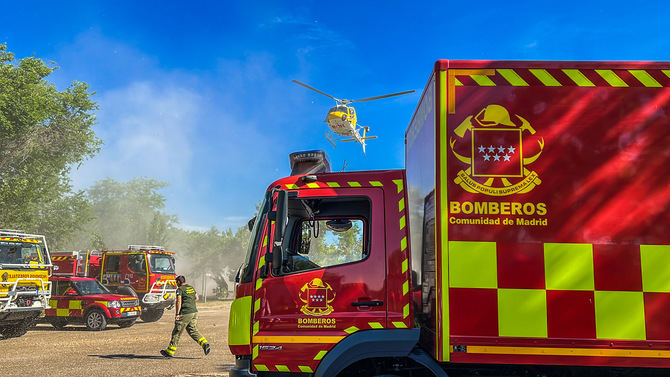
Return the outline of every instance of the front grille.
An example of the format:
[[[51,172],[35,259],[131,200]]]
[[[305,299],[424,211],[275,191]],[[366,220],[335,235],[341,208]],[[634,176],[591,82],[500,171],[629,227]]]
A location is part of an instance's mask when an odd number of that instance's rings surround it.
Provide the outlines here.
[[[137,299],[133,300],[123,300],[121,301],[122,307],[134,307],[139,305],[139,300]]]

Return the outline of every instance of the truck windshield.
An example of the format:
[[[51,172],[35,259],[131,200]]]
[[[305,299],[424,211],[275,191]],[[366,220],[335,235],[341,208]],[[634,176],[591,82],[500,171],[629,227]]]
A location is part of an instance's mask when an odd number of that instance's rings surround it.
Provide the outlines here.
[[[27,265],[44,264],[44,256],[42,248],[39,243],[12,241],[0,241],[0,264],[17,265]]]
[[[175,272],[174,264],[174,260],[171,256],[163,254],[150,254],[149,259],[151,272],[157,273],[161,273],[174,274]]]
[[[72,281],[73,285],[80,295],[105,294],[112,293],[100,283],[96,280],[81,280],[79,281]]]

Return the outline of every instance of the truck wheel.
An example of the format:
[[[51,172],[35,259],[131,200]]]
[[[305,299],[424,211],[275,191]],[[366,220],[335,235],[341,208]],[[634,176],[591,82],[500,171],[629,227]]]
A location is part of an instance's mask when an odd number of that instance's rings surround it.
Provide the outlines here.
[[[12,338],[19,337],[27,333],[28,330],[36,324],[39,314],[39,312],[33,316],[27,317],[23,319],[23,322],[10,326],[0,327],[0,334],[5,338]]]
[[[144,322],[153,322],[157,321],[161,318],[164,313],[164,309],[144,309],[146,310],[142,310],[140,317]]]
[[[107,325],[107,320],[103,312],[96,309],[92,309],[86,313],[85,320],[86,327],[90,330],[96,331],[100,331],[105,329]]]
[[[119,321],[118,324],[120,328],[127,328],[132,326],[136,321],[136,319],[131,319],[133,320],[129,320]]]
[[[68,323],[66,319],[64,318],[56,317],[58,318],[52,318],[48,319],[48,321],[53,327],[57,329],[61,329],[65,327]]]

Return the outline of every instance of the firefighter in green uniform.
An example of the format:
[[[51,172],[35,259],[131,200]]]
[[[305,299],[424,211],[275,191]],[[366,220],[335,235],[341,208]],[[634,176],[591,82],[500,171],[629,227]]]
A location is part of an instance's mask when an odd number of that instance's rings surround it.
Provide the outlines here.
[[[197,312],[196,303],[198,296],[193,287],[185,283],[186,281],[185,277],[180,275],[176,279],[176,283],[178,287],[176,294],[176,308],[175,324],[172,333],[172,337],[168,348],[159,352],[165,357],[173,357],[177,349],[177,345],[184,328],[188,333],[203,349],[206,356],[210,351],[210,346],[205,337],[200,334],[197,328]]]

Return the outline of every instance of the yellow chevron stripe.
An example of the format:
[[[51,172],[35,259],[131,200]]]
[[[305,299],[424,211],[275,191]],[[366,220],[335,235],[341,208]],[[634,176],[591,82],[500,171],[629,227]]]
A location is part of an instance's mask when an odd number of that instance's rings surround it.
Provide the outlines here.
[[[407,238],[406,236],[401,239],[401,250],[404,251],[407,247]]]
[[[544,69],[529,69],[530,72],[539,80],[546,86],[563,86],[550,74]]]
[[[253,324],[253,334],[251,335],[256,335],[259,331],[259,323],[258,321]]]
[[[327,182],[327,184],[328,186],[333,188],[337,188],[342,187],[338,184],[340,183],[334,182]]]
[[[399,202],[399,212],[401,212],[405,207],[405,205],[404,198],[401,198]]]
[[[404,188],[402,180],[393,180],[397,187],[397,193],[398,193],[402,192],[403,188]]]
[[[511,85],[516,86],[529,86],[529,84],[522,78],[512,69],[497,69],[497,72],[507,80]]]
[[[662,85],[655,80],[647,71],[643,70],[628,70],[633,76],[641,82],[644,86],[649,87],[662,87]]]
[[[360,183],[355,181],[353,182],[346,182],[348,183],[350,187],[362,187]]]
[[[259,346],[258,345],[254,346],[254,347],[252,351],[252,359],[254,359],[258,357],[259,350]]]
[[[259,298],[255,300],[254,305],[254,313],[258,311],[260,308],[260,303],[261,299]]]
[[[320,351],[316,355],[313,360],[317,360],[316,361],[320,360],[325,356],[328,351],[324,350]]]
[[[259,371],[269,371],[269,369],[266,365],[258,364],[254,364],[255,368]]]
[[[359,329],[357,327],[353,326],[350,327],[344,330],[346,333],[351,334],[357,331],[359,331]]]
[[[256,288],[256,290],[260,289],[262,285],[262,280],[264,280],[260,278],[256,280],[255,290]],[[263,257],[262,259],[264,259]],[[260,269],[260,266],[259,267]]]
[[[663,73],[670,78],[670,70],[662,70]]]
[[[403,307],[403,319],[407,318],[409,315],[409,303],[407,304]]]
[[[471,78],[480,86],[496,86],[496,85],[488,76],[484,75],[470,75]]]
[[[371,328],[376,329],[382,329],[384,328],[382,324],[378,322],[369,322],[368,324]]]
[[[286,188],[289,189],[296,189],[299,187],[295,184],[286,184]]]
[[[379,181],[369,181],[370,185],[374,187],[383,187],[383,184]]]
[[[407,328],[407,325],[403,322],[399,322],[393,321],[392,323],[394,327],[399,328]]]
[[[400,219],[400,230],[404,229],[406,220],[405,221],[405,216],[403,215]]]
[[[308,183],[307,186],[309,188],[320,188],[319,184],[316,182],[310,182],[312,183]]]
[[[408,259],[404,259],[402,263],[402,272],[404,275],[408,269]]]
[[[628,87],[628,84],[624,83],[626,82],[620,78],[614,71],[610,70],[606,70],[596,69],[595,72],[597,73],[613,87]]]
[[[562,71],[575,82],[578,86],[587,87],[593,87],[596,85],[588,79],[582,72],[577,69],[563,69]]]
[[[290,372],[290,369],[285,365],[275,365],[275,368],[280,372]]]
[[[455,86],[463,86],[462,82],[459,82],[461,81],[457,79],[459,78],[454,77],[454,80]]]
[[[410,282],[406,281],[403,284],[402,289],[403,287],[403,296],[407,294],[409,291],[409,283]]]
[[[301,372],[306,373],[314,373],[314,372],[311,367],[307,366],[298,366]]]

